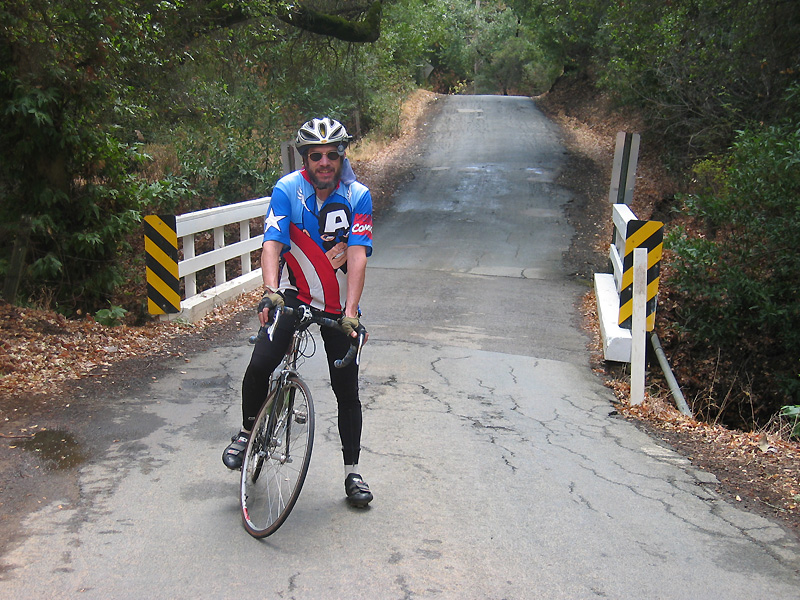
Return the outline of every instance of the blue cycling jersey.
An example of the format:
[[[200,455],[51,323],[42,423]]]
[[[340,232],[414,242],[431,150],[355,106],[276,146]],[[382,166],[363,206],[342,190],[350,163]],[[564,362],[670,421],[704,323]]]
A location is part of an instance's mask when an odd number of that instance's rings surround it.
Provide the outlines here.
[[[306,176],[305,171],[301,170],[286,175],[277,182],[267,209],[264,225],[264,241],[276,240],[282,243],[284,264],[281,274],[280,290],[296,290],[299,300],[326,312],[341,313],[344,309],[347,286],[346,248],[350,246],[365,246],[368,257],[372,252],[372,199],[368,188],[359,182],[339,183],[337,187],[320,206],[313,186]]]

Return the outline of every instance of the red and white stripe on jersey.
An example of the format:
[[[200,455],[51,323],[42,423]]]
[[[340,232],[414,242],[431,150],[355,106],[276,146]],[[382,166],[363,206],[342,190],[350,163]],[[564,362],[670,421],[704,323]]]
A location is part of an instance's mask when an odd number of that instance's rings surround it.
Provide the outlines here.
[[[280,288],[297,288],[299,300],[315,308],[331,313],[340,314],[345,304],[346,274],[339,270],[334,270],[331,262],[320,247],[296,225],[292,223],[290,229],[291,250],[283,254],[289,273],[284,270]]]

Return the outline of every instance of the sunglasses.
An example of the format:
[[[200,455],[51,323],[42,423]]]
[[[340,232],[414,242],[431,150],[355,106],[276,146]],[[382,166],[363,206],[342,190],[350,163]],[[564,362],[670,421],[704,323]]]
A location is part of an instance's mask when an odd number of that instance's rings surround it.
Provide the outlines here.
[[[326,155],[329,161],[335,162],[341,158],[341,155],[336,151],[330,151],[326,153]],[[308,154],[308,158],[313,162],[317,162],[321,160],[323,155],[321,152],[312,152]]]

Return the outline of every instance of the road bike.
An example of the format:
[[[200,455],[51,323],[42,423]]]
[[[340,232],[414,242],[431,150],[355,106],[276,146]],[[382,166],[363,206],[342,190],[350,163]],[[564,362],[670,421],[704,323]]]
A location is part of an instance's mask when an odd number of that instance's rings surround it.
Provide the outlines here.
[[[313,356],[316,346],[309,328],[312,324],[341,330],[340,324],[305,305],[296,308],[282,307],[276,309],[271,323],[261,328],[258,335],[250,338],[252,344],[265,334],[271,340],[279,321],[291,318],[294,331],[286,353],[281,363],[271,375],[266,399],[255,420],[245,452],[241,469],[240,502],[244,527],[252,537],[263,538],[274,533],[284,523],[297,501],[309,467],[313,443],[315,418],[312,397],[308,387],[299,376],[298,369],[304,359]],[[353,338],[346,356],[333,362],[335,367],[342,368],[359,359],[366,332],[360,327],[359,335]]]

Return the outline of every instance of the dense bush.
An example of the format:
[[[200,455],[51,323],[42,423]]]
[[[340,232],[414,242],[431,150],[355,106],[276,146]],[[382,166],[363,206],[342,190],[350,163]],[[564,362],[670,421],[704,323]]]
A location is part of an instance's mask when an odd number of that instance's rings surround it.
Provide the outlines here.
[[[99,307],[123,279],[117,256],[124,251],[126,234],[138,222],[140,202],[148,195],[148,186],[134,176],[142,157],[136,144],[121,139],[119,124],[124,112],[136,113],[136,105],[125,106],[126,87],[115,84],[116,78],[139,61],[145,48],[156,39],[152,36],[141,36],[140,51],[131,54],[126,64],[114,50],[122,36],[142,33],[133,11],[113,25],[97,10],[88,11],[81,2],[68,1],[56,4],[16,2],[1,3],[0,16],[4,26],[0,33],[0,220],[11,231],[28,232],[25,256],[28,267],[22,274],[17,299],[48,304],[67,311],[78,304],[92,309]],[[7,258],[13,237],[5,234],[0,241],[0,276],[8,274],[9,263]]]
[[[697,167],[699,191],[685,198],[683,211],[694,218],[691,235],[684,229],[675,229],[667,240],[675,253],[673,278],[667,282],[682,296],[677,313],[679,325],[690,332],[693,343],[707,345],[720,355],[720,365],[729,365],[729,373],[719,373],[727,381],[728,397],[725,408],[735,417],[764,422],[783,405],[800,404],[800,289],[796,283],[800,268],[800,120],[770,126],[754,126],[739,133],[730,152],[721,157],[700,162]],[[721,405],[700,406],[701,413],[717,412]]]
[[[697,156],[726,147],[732,140],[735,130],[751,119],[770,123],[794,111],[782,93],[797,77],[800,31],[800,4],[781,0],[675,0],[668,3],[611,3],[596,33],[595,44],[602,79],[609,88],[643,107],[651,117],[653,128],[672,142],[680,153]]]

